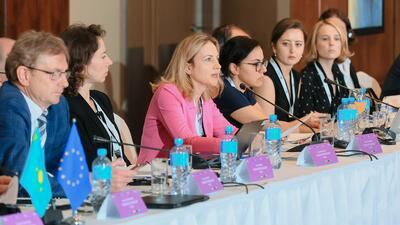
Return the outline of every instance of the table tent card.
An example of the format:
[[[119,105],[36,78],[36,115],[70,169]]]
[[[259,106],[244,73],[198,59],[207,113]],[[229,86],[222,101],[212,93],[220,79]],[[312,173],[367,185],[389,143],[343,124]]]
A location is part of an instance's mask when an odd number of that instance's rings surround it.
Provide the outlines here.
[[[252,157],[242,160],[239,165],[236,171],[237,182],[241,182],[246,183],[269,179],[274,177],[272,166],[268,157],[266,156],[254,156],[256,157]]]
[[[223,189],[223,186],[214,172],[210,169],[205,169],[207,170],[203,170],[192,173],[189,177],[188,185],[189,189],[188,190],[190,195],[204,195],[219,191]]]
[[[18,213],[4,216],[0,217],[0,224],[3,225],[21,225],[19,224],[28,225],[43,225],[43,223],[42,221],[36,212],[24,212],[22,213]]]
[[[124,191],[110,193],[105,199],[97,215],[97,219],[116,218],[123,218],[136,215],[141,214],[148,211],[148,210],[139,192],[132,189]]]
[[[375,134],[374,133],[370,133],[368,134],[356,135],[346,148],[346,150],[358,150],[366,152],[372,154],[382,153],[382,148]]]
[[[335,151],[332,146],[328,143],[320,143],[318,144],[313,144],[305,147],[299,155],[297,159],[297,165],[302,166],[319,166],[337,163],[338,161]]]

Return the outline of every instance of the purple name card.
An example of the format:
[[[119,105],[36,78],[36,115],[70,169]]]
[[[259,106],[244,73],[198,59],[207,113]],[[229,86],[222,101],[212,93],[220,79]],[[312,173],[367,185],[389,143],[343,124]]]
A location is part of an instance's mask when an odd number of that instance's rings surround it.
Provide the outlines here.
[[[364,134],[355,136],[355,141],[357,142],[359,149],[360,150],[371,154],[382,153],[382,148],[375,134],[374,133],[370,133],[368,134]]]
[[[257,156],[255,157],[251,157],[246,159],[246,162],[249,179],[252,182],[273,178],[273,171],[271,163],[269,159],[265,156]]]
[[[22,213],[18,213],[9,215],[2,217],[0,217],[0,221],[2,221],[4,225],[43,225],[43,223],[42,221],[36,212],[26,212]]]
[[[325,165],[337,163],[338,161],[336,154],[333,148],[330,144],[326,143],[321,143],[319,144],[314,144],[310,145],[307,147],[312,160],[314,165],[316,166],[320,166]]]
[[[208,169],[206,170],[202,170],[191,174],[192,177],[200,193],[204,195],[210,193],[218,191],[223,189],[223,186],[216,175],[212,170]]]
[[[132,216],[143,213],[148,211],[148,210],[141,196],[140,197],[140,193],[134,190],[130,189],[125,191],[111,193],[110,196],[121,218]]]

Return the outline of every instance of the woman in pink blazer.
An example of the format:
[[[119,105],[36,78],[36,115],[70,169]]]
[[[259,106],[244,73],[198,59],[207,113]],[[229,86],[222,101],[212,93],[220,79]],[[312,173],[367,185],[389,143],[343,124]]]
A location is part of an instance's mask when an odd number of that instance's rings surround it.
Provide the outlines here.
[[[220,65],[218,61],[219,51],[217,42],[214,38],[207,34],[201,33],[196,33],[187,37],[178,45],[166,70],[160,81],[152,85],[154,93],[147,112],[141,141],[141,145],[158,148],[169,149],[173,147],[173,142],[175,138],[183,138],[186,144],[192,145],[193,153],[215,154],[219,154],[219,147],[220,139],[224,134],[224,129],[229,124],[216,107],[210,96],[216,96],[212,92],[222,86],[220,75]],[[168,157],[168,153],[149,150],[141,148],[138,160],[139,165],[149,161],[156,157]]]

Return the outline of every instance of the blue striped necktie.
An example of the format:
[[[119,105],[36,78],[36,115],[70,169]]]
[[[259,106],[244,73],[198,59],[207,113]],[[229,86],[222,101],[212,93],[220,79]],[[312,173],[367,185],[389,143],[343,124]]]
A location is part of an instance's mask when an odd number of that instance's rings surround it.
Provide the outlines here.
[[[38,126],[41,137],[41,145],[43,148],[47,137],[46,127],[47,123],[47,116],[48,112],[46,109],[39,117],[37,120],[38,120]]]

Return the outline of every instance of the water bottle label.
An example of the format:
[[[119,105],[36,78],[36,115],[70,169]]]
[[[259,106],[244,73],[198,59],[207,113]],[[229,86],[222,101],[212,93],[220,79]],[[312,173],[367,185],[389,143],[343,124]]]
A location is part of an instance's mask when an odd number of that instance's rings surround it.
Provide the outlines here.
[[[266,139],[269,140],[280,140],[281,138],[281,128],[276,127],[274,128],[267,128],[266,133]]]
[[[235,141],[221,141],[220,152],[223,153],[230,153],[237,154],[238,143]]]
[[[369,111],[370,107],[370,100],[368,99],[363,99],[365,100],[361,100],[366,103],[365,110],[368,111]]]
[[[354,114],[353,110],[349,109],[340,109],[342,110],[338,110],[338,120],[348,121],[352,120]]]
[[[189,166],[189,154],[186,152],[172,152],[174,153],[170,153],[171,166]]]
[[[94,180],[111,180],[111,175],[112,173],[111,166],[107,166],[97,165],[93,167],[92,175]]]
[[[352,120],[357,120],[358,118],[358,111],[356,109],[352,109]]]

